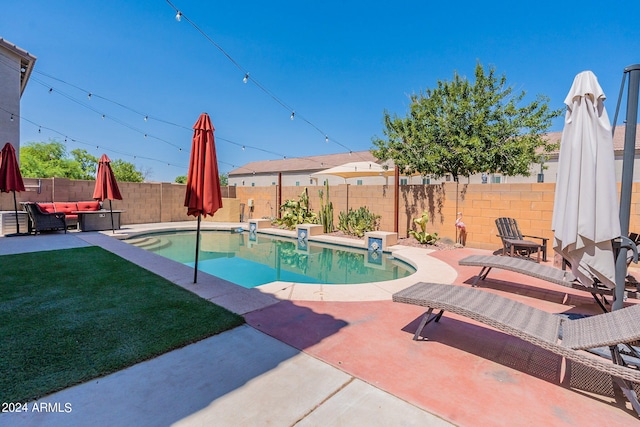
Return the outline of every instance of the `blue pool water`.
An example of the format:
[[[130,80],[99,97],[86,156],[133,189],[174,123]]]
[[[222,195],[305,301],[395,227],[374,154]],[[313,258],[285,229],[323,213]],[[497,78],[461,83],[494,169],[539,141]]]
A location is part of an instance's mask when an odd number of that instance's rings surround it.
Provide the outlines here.
[[[198,269],[247,288],[251,288],[275,281],[303,283],[350,284],[385,281],[405,277],[415,272],[414,268],[403,262],[395,259],[387,253],[374,252],[342,246],[311,242],[301,246],[297,240],[257,234],[214,231],[202,231],[201,236]],[[195,231],[181,232],[153,233],[127,240],[127,242],[192,267],[195,265]]]

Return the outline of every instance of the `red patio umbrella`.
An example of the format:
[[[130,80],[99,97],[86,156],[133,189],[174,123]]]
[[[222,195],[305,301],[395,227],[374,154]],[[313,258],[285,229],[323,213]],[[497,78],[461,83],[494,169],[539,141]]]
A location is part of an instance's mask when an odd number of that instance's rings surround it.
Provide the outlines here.
[[[112,227],[112,232],[115,233],[115,231],[111,200],[122,200],[122,198],[118,185],[110,164],[111,161],[107,155],[103,154],[99,160],[93,198],[102,202],[108,199],[110,211]]]
[[[197,276],[199,245],[200,225],[201,217],[209,215],[213,216],[218,209],[222,208],[222,197],[220,189],[220,183],[213,131],[215,130],[207,113],[202,113],[193,127],[194,131],[187,181],[187,185],[184,206],[188,208],[187,215],[197,216],[196,250],[195,259],[194,284],[197,282]]]
[[[17,208],[16,191],[20,192],[25,191],[25,187],[23,181],[18,164],[14,147],[11,143],[7,142],[0,152],[0,191],[5,192],[13,191],[14,206],[16,221],[16,234],[20,234]]]

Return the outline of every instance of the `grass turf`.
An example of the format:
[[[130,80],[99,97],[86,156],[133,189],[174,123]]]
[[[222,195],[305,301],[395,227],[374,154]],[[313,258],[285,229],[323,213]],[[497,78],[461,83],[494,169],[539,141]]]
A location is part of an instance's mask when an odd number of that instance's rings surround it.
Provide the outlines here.
[[[0,256],[0,402],[23,402],[35,399],[56,391],[115,371],[243,324],[243,318],[209,302],[132,263],[98,247],[81,248]]]

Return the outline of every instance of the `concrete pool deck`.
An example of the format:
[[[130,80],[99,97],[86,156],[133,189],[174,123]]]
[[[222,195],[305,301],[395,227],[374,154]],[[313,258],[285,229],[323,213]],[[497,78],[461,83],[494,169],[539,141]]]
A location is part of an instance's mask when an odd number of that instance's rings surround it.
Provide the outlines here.
[[[192,285],[193,270],[112,238],[109,233],[76,233],[0,238],[0,254],[15,253],[36,248],[53,249],[96,244],[114,252],[187,288],[192,287],[210,300],[246,316],[246,325],[123,370],[40,399],[40,403],[71,402],[71,413],[42,413],[0,414],[0,426],[73,425],[254,425],[299,426],[332,425],[361,426],[414,425],[418,426],[475,425],[517,426],[534,425],[628,426],[640,423],[624,400],[576,389],[559,357],[464,318],[445,313],[442,321],[431,329],[429,342],[410,340],[423,310],[419,307],[393,303],[389,298],[373,301],[284,300],[256,289],[245,289],[202,273],[198,285]],[[484,290],[501,294],[552,312],[595,312],[591,299],[581,293],[503,271],[495,271]],[[456,265],[461,257],[486,251],[463,249],[429,253],[423,258],[433,258],[457,272],[452,283],[466,287],[478,269]],[[432,273],[428,281],[440,282],[437,272]]]

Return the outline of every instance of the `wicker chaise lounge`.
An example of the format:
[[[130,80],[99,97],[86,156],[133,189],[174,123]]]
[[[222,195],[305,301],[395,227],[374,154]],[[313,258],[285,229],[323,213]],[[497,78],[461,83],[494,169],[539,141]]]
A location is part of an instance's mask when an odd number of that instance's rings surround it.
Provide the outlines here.
[[[460,260],[458,265],[465,266],[474,266],[481,267],[480,272],[473,282],[472,286],[477,286],[479,281],[485,280],[492,268],[507,270],[543,280],[555,284],[591,293],[596,301],[604,311],[607,311],[602,303],[596,296],[613,296],[613,290],[603,286],[585,286],[577,280],[570,271],[566,271],[553,267],[532,262],[526,259],[520,258],[489,255],[472,255]],[[638,290],[626,289],[625,296],[631,298],[638,298]]]
[[[483,323],[569,359],[610,375],[632,405],[635,411],[640,415],[640,404],[632,384],[640,385],[640,369],[627,365],[618,348],[618,344],[629,344],[628,348],[634,351],[630,344],[640,340],[640,305],[636,305],[608,313],[573,320],[549,313],[498,295],[471,288],[453,285],[426,283],[418,283],[394,294],[393,301],[426,307],[428,308],[415,332],[414,341],[419,339],[425,326],[433,320],[438,322],[445,310]],[[609,346],[615,363],[610,360],[583,350],[595,349]],[[439,310],[438,314],[433,314],[433,310]]]

